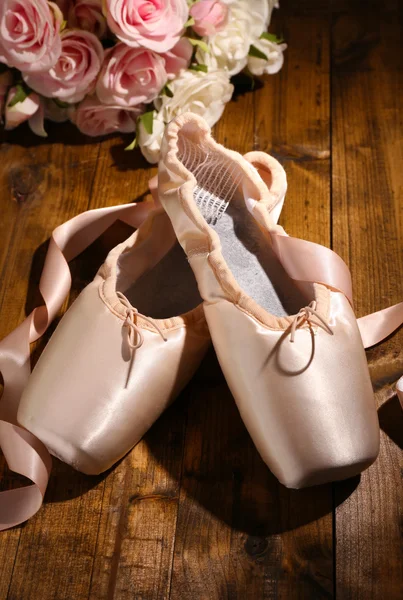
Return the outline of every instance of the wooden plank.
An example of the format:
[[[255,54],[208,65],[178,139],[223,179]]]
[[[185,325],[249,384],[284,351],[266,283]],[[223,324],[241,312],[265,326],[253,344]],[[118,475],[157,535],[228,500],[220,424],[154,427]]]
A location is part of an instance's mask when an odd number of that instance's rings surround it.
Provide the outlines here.
[[[337,556],[332,553],[331,495],[329,486],[298,492],[287,491],[275,481],[256,453],[212,355],[193,382],[132,453],[105,477],[83,477],[57,461],[43,510],[25,526],[2,533],[0,599],[63,598],[209,598],[320,598],[333,596],[333,559],[337,568],[336,592],[339,598],[399,598],[403,562],[399,526],[402,498],[399,464],[403,427],[392,384],[403,369],[402,332],[368,354],[383,432],[380,460],[358,480],[335,485]],[[333,147],[333,245],[352,268],[357,312],[361,315],[401,299],[403,209],[401,167],[402,152],[399,98],[402,93],[401,71],[398,64],[400,33],[395,1],[388,0],[382,10],[373,3],[363,12],[359,2],[334,4]],[[85,208],[130,201],[145,193],[149,171],[136,154],[124,153],[118,140],[78,147],[81,138],[67,127],[42,144],[22,131],[11,134],[11,144],[0,149],[3,166],[0,271],[1,338],[23,318],[25,296],[31,309],[49,232],[55,225]],[[260,148],[276,154],[286,167],[291,185],[281,222],[291,234],[326,244],[331,242],[329,186],[329,114],[327,1],[284,2],[276,20],[290,45],[284,71],[253,94],[238,97],[216,129],[218,140],[240,151]],[[92,275],[112,238],[108,237],[76,261],[73,297]],[[6,475],[5,487],[16,481],[12,475]],[[37,248],[36,259],[31,272],[31,255]],[[67,134],[66,146],[57,142]],[[122,227],[115,235],[128,234]]]
[[[10,549],[4,545],[13,579],[9,594],[25,595],[23,598],[52,597],[56,586],[60,598],[95,597],[105,598],[112,589],[124,594],[126,582],[131,586],[134,580],[145,593],[147,582],[154,590],[154,598],[161,598],[161,589],[170,583],[169,567],[172,553],[169,549],[173,542],[176,512],[171,497],[178,496],[177,480],[167,482],[166,469],[155,460],[146,458],[146,442],[142,442],[134,455],[125,459],[109,477],[92,478],[83,476],[56,461],[46,499],[46,503],[62,502],[62,506],[54,504],[50,513],[47,503],[36,519],[40,520],[37,529],[28,534],[23,530],[14,569]],[[153,174],[138,152],[124,153],[122,140],[116,138],[89,147],[89,151],[73,147],[59,168],[67,182],[62,195],[55,185],[45,193],[47,197],[52,195],[60,200],[54,205],[58,212],[71,192],[73,200],[72,215],[90,208],[128,202],[140,198],[147,190],[148,179]],[[132,230],[124,225],[115,228],[74,261],[71,301],[93,277],[108,249],[129,235]],[[139,554],[143,550],[145,536],[150,543],[153,535],[157,545],[161,546],[161,584],[156,586],[157,570],[153,569],[152,578],[144,579],[143,589],[140,583],[144,576],[138,569],[139,560],[132,553],[137,542]],[[150,480],[161,496],[164,485],[169,499],[169,511],[162,505],[165,514],[163,519],[157,502],[142,502],[143,496],[151,499]],[[83,164],[92,166],[90,176],[86,178],[87,189],[80,189]],[[47,532],[45,543],[32,545],[32,536],[39,536],[45,528]],[[176,457],[179,461],[179,467],[172,469],[179,477],[182,452],[180,444],[176,441]],[[73,215],[57,217],[57,223],[46,223],[46,235],[60,222]],[[20,529],[7,533],[17,548]],[[173,434],[176,430],[168,424],[168,443],[180,439]],[[58,146],[53,146],[50,162],[58,162]],[[137,504],[147,509],[147,519],[140,519]],[[34,218],[39,225],[44,221],[42,213],[35,213]],[[38,263],[34,276],[36,284],[41,270]],[[73,556],[66,569],[63,556]],[[174,452],[167,447],[165,463]],[[176,414],[175,427],[181,429],[181,421]],[[155,529],[151,526],[154,506],[158,508],[154,516]],[[136,538],[136,526],[139,522],[143,528]],[[112,512],[119,515],[118,521],[109,518]],[[31,577],[23,577],[28,564]],[[132,578],[130,568],[137,572],[137,580]],[[136,494],[141,497],[134,507],[133,499]],[[31,239],[30,245],[33,250],[37,241]],[[83,510],[89,511],[91,518],[83,515]],[[128,531],[122,530],[123,523],[127,523]],[[114,557],[112,563],[108,562],[109,553]],[[40,254],[44,257],[45,247],[41,247]],[[79,555],[83,549],[85,563]],[[121,484],[127,493],[121,495]],[[42,160],[35,154],[37,164]],[[4,578],[2,582],[6,591],[6,583]]]
[[[183,395],[152,428],[145,437],[108,477],[105,483],[103,503],[90,595],[91,600],[109,598],[139,598],[161,600],[168,597],[179,494],[180,471],[182,461],[184,428],[183,405],[186,395],[186,391]]]
[[[283,70],[276,77],[268,77],[264,87],[255,93],[256,119],[255,146],[277,157],[286,169],[289,187],[280,222],[289,234],[329,246],[331,240],[330,165],[330,101],[328,1],[288,2],[282,4],[272,30],[282,34],[289,45]],[[266,524],[277,524],[275,534],[267,538],[270,559],[266,565],[265,574],[264,598],[321,598],[333,596],[333,583],[332,488],[330,484],[301,491],[290,491],[273,481],[265,491],[266,502],[271,508]],[[265,539],[258,538],[261,545]]]
[[[171,593],[171,599],[274,598],[306,597],[319,598],[331,596],[333,587],[332,544],[332,499],[330,486],[299,492],[286,490],[275,480],[259,457],[243,425],[227,387],[223,384],[217,363],[211,359],[205,364],[206,389],[196,390],[189,407]],[[272,151],[285,163],[291,184],[291,200],[287,200],[283,222],[294,234],[327,243],[330,238],[329,155],[329,92],[327,20],[326,3],[315,10],[311,3],[306,12],[290,2],[277,16],[277,21],[291,46],[284,70],[278,77],[266,78],[264,87],[252,94],[241,95],[227,108],[223,119],[216,127],[216,134],[219,141],[242,152],[255,148]],[[312,218],[304,220],[301,216],[307,212],[306,202],[312,203]],[[296,89],[300,99],[309,96],[301,107],[295,101]],[[311,103],[312,87],[317,98]]]
[[[403,154],[401,108],[403,81],[400,60],[401,23],[398,18],[398,3],[392,0],[379,5],[372,1],[364,12],[360,1],[333,4],[333,233],[334,247],[348,263],[352,272],[356,311],[360,316],[402,300],[403,244],[403,182],[401,169]],[[369,365],[378,403],[381,428],[381,450],[377,462],[362,475],[356,492],[337,508],[336,519],[337,551],[337,596],[344,599],[400,599],[403,576],[403,550],[400,523],[403,500],[403,492],[401,483],[403,418],[391,385],[403,373],[402,330],[385,343],[368,352]],[[336,504],[345,491],[346,483],[335,485]]]
[[[204,362],[197,385],[192,386],[189,399],[183,465],[170,598],[185,600],[192,598],[208,598],[212,600],[227,597],[226,588],[231,585],[235,592],[242,594],[245,590],[244,585],[237,582],[231,559],[232,546],[239,533],[231,530],[230,518],[233,489],[233,481],[231,473],[230,455],[234,452],[233,428],[244,430],[225,382],[219,369],[213,351]],[[253,96],[249,93],[238,96],[237,100],[227,106],[222,119],[215,127],[214,134],[218,141],[242,153],[249,149],[253,135]]]
[[[0,147],[0,158],[3,168],[0,172],[0,187],[2,191],[1,202],[0,237],[2,241],[0,248],[0,305],[2,318],[4,314],[4,305],[5,287],[3,282],[5,267],[9,261],[9,248],[15,227],[20,217],[20,213],[24,208],[24,202],[21,202],[21,187],[17,188],[15,173],[15,165],[20,165],[20,169],[24,169],[26,161],[26,153],[24,149],[17,146],[11,146],[2,140]],[[0,580],[0,598],[6,597],[10,583],[20,535],[20,529],[13,530],[1,533],[2,541],[0,545],[0,563],[2,567],[2,576]],[[0,454],[0,490],[8,489],[15,484],[15,479],[12,474],[6,471],[3,458]],[[8,332],[6,319],[0,319],[1,338]],[[25,183],[25,192],[29,186]]]
[[[3,227],[13,228],[12,211],[7,210],[8,204],[19,202],[18,219],[14,221],[14,229],[7,240],[7,258],[2,273],[1,338],[16,326],[32,308],[37,300],[37,285],[49,235],[54,227],[87,207],[98,150],[98,144],[78,147],[76,133],[62,130],[50,135],[50,140],[41,143],[25,129],[7,135],[8,145],[3,147],[10,157],[9,184],[5,187],[2,204],[5,208],[4,215],[8,222]],[[57,590],[58,598],[83,598],[88,596],[87,572],[95,548],[94,541],[98,516],[93,508],[97,494],[97,480],[88,484],[87,480],[56,461],[44,507],[38,514],[25,525],[2,534],[2,551],[8,552],[2,563],[6,577],[1,580],[1,597],[18,598],[54,598]],[[17,480],[13,475],[7,475],[6,484],[12,486]],[[80,161],[83,151],[87,159]],[[82,496],[92,486],[93,490]],[[65,145],[60,139],[69,140]]]
[[[285,65],[278,75],[266,78],[264,87],[254,94],[256,114],[255,148],[272,153],[281,162],[286,170],[289,186],[281,222],[289,233],[324,245],[330,245],[330,102],[328,0],[301,3],[296,1],[284,3],[278,12],[271,29],[278,34],[282,33],[289,46],[285,54]]]
[[[138,598],[161,600],[168,597],[179,490],[179,484],[183,451],[184,415],[180,399],[170,410],[165,414],[140,443],[105,479],[95,559],[91,580],[90,599],[140,597]],[[129,202],[143,198],[148,192],[148,179],[157,172],[147,164],[138,151],[124,152],[126,144],[116,138],[102,143],[98,160],[91,201],[91,208]]]

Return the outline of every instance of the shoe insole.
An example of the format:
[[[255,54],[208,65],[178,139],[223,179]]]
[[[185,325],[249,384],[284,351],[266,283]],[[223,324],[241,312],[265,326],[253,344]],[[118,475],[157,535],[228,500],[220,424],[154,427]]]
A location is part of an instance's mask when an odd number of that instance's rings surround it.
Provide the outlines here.
[[[222,155],[219,151],[198,145],[183,133],[179,140],[179,152],[182,163],[196,176],[197,186],[194,191],[194,199],[205,219],[216,231],[220,238],[223,256],[236,280],[245,293],[251,297],[263,308],[275,316],[283,316],[297,313],[306,303],[306,299],[296,285],[287,275],[274,254],[265,235],[254,218],[248,210],[241,189],[242,179],[244,175],[235,161]]]
[[[306,303],[306,299],[293,281],[289,278],[274,254],[266,237],[254,218],[247,209],[240,186],[243,175],[233,160],[222,157],[221,153],[200,147],[181,135],[180,144],[180,154],[182,162],[195,176],[198,184],[194,192],[194,199],[206,221],[215,229],[220,238],[223,256],[230,270],[241,288],[263,308],[275,316],[284,316],[297,313]],[[168,318],[188,312],[202,302],[192,270],[180,245],[176,243],[172,248],[153,268],[141,275],[125,293],[130,302],[142,313],[153,318]]]
[[[285,316],[289,314],[296,314],[306,302],[298,288],[287,275],[273,252],[267,239],[246,207],[243,198],[234,198],[229,204],[227,209],[213,226],[220,238],[223,256],[236,280],[245,293],[255,300],[260,306],[275,316]]]

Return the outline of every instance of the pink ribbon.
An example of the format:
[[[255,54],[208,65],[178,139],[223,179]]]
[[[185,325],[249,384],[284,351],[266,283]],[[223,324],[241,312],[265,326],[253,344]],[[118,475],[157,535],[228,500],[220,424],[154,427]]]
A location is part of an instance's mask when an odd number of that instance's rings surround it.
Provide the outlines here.
[[[19,326],[0,342],[0,371],[3,377],[4,389],[0,404],[0,445],[9,468],[13,471],[26,477],[32,481],[32,485],[20,488],[0,492],[0,531],[12,527],[32,517],[41,506],[46,489],[51,469],[51,458],[45,446],[34,436],[17,424],[16,416],[21,395],[27,383],[30,372],[30,344],[42,336],[60,309],[70,289],[71,279],[68,263],[92,243],[114,222],[119,218],[137,229],[154,207],[153,201],[135,204],[115,206],[87,211],[62,224],[53,231],[39,285],[44,304],[36,308],[32,312]]]
[[[345,262],[333,251],[325,247],[315,243],[271,232],[271,236],[273,249],[282,265],[290,277],[296,281],[300,281],[316,283],[321,283],[335,290],[342,291],[352,305],[352,284],[350,272]]]
[[[397,304],[368,315],[358,319],[358,323],[364,347],[368,348],[382,341],[396,330],[403,322],[403,302]]]
[[[350,272],[345,262],[333,251],[318,244],[276,233],[271,231],[271,236],[273,249],[289,276],[296,281],[315,282],[324,284],[330,288],[342,292],[352,305],[352,284]],[[382,341],[403,324],[403,302],[358,319],[357,320],[364,347],[368,348]],[[396,383],[396,391],[403,409],[403,376]]]

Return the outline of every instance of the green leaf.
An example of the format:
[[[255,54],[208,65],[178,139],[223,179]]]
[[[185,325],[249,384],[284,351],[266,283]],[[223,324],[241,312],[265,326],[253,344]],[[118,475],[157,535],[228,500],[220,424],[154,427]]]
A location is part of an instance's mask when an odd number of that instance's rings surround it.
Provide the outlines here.
[[[208,66],[204,64],[191,64],[189,67],[190,70],[202,72],[208,73]]]
[[[69,107],[72,105],[68,103],[60,100],[56,98],[53,98],[53,102],[60,108],[64,109]]]
[[[126,149],[123,150],[127,151],[131,151],[135,149],[138,145],[137,138],[137,136],[135,136],[131,144],[124,148]]]
[[[166,95],[167,97],[172,98],[174,94],[173,93],[171,89],[169,87],[167,83],[163,88],[161,92],[161,95]]]
[[[199,39],[191,38],[187,38],[191,44],[195,47],[198,47],[205,52],[209,52],[209,48],[207,44],[203,40]]]
[[[30,92],[26,90],[22,84],[17,84],[16,87],[16,91],[15,95],[8,105],[9,108],[13,107],[20,102],[23,102],[28,96]]]
[[[259,50],[256,46],[252,45],[251,45],[249,49],[249,56],[250,56],[265,60],[267,61],[268,59],[267,55],[263,52]]]
[[[67,26],[67,20],[63,20],[60,26],[60,32],[62,32]]]
[[[185,24],[185,28],[193,26],[195,23],[195,21],[193,17],[189,17],[188,21]]]
[[[270,41],[274,43],[279,43],[277,44],[284,42],[284,40],[282,37],[278,37],[274,34],[268,33],[269,32],[265,32],[261,34],[260,39],[264,39]]]
[[[153,133],[153,129],[154,111],[150,111],[142,114],[139,118],[143,125],[147,133],[151,135]]]

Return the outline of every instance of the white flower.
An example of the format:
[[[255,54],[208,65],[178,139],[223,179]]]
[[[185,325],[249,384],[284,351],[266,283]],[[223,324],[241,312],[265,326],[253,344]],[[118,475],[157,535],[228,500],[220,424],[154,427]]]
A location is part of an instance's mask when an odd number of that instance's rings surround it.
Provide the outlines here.
[[[230,83],[228,73],[222,70],[207,72],[188,70],[169,83],[169,88],[172,93],[172,97],[165,95],[160,96],[153,102],[158,112],[154,116],[152,133],[148,133],[140,117],[137,132],[137,141],[144,156],[149,163],[154,164],[158,162],[165,125],[178,115],[187,112],[193,112],[203,117],[211,127],[220,119],[226,103],[231,99],[234,86]]]
[[[248,56],[248,63],[247,63],[249,71],[254,75],[260,76],[264,74],[275,74],[281,69],[284,59],[283,53],[287,47],[287,44],[279,44],[267,39],[263,38],[257,41],[252,45],[267,56],[267,60],[258,57]]]
[[[137,140],[141,151],[146,160],[151,164],[155,164],[158,162],[159,158],[161,144],[165,127],[161,113],[156,115],[153,121],[153,129],[152,133],[148,133],[140,117],[137,132]]]
[[[22,123],[31,119],[39,109],[41,102],[39,95],[33,92],[18,100],[18,94],[19,92],[17,87],[13,86],[8,91],[7,99],[5,105],[5,129],[10,130],[15,128]]]
[[[220,119],[226,103],[231,99],[233,92],[233,85],[230,83],[228,73],[223,70],[211,71],[207,72],[187,70],[168,85],[174,97],[162,96],[158,97],[154,102],[155,105],[164,122],[167,123],[180,114],[186,112],[193,112],[203,117],[211,127]]]
[[[196,55],[198,62],[207,65],[209,69],[227,69],[230,76],[239,73],[247,64],[250,45],[254,44],[266,28],[269,18],[269,3],[265,0],[237,0],[230,5],[230,17],[227,26],[221,31],[203,40],[208,44],[209,51],[205,52],[199,48]]]

